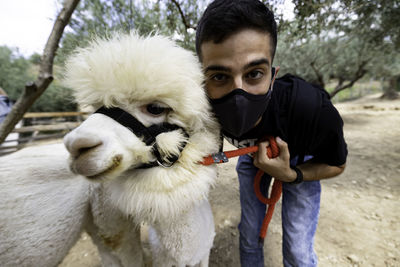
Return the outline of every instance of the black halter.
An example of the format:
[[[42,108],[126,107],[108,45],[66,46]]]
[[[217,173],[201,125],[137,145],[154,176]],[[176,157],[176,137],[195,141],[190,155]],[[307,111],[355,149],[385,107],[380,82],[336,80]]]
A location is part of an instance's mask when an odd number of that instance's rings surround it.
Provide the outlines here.
[[[168,157],[166,161],[162,158],[157,145],[156,140],[156,136],[164,132],[168,132],[176,130],[181,129],[186,137],[188,137],[187,132],[183,128],[173,124],[166,123],[154,124],[148,127],[144,126],[141,122],[127,112],[119,108],[115,107],[111,108],[101,107],[94,113],[100,113],[105,115],[113,119],[123,126],[127,128],[137,136],[143,138],[143,141],[147,146],[152,145],[152,151],[157,160],[156,161],[141,165],[136,168],[148,168],[158,166],[169,167],[173,165],[180,157],[176,155]],[[182,151],[186,144],[186,142],[180,146],[180,151]]]

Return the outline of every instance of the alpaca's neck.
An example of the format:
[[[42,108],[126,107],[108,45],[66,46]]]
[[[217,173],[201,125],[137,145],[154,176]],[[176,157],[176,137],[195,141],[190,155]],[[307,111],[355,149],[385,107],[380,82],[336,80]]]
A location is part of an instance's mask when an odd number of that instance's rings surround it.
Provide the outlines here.
[[[212,166],[210,167],[199,166],[193,171],[178,167],[166,169],[160,167],[140,171],[137,170],[108,183],[107,187],[110,191],[110,196],[119,209],[127,215],[131,215],[136,218],[140,218],[146,222],[153,223],[157,221],[170,220],[178,216],[187,211],[200,201],[207,198],[210,187],[215,182],[216,172],[216,168]]]

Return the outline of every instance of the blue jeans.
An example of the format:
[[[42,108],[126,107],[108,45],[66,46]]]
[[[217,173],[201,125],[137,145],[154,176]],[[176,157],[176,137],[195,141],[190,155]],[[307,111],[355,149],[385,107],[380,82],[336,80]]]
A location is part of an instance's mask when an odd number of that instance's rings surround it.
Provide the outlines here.
[[[305,182],[295,185],[283,183],[282,194],[282,221],[283,237],[282,244],[283,260],[284,266],[317,266],[317,257],[314,251],[314,237],[318,221],[320,202],[321,185],[319,181],[313,181],[309,182]],[[246,155],[240,157],[236,168],[239,179],[240,198],[241,206],[241,220],[239,225],[240,239],[240,258],[242,267],[260,267],[264,266],[264,260],[263,245],[258,243],[258,238],[262,223],[266,210],[266,205],[260,202],[257,198],[254,191],[253,184],[255,175],[258,169],[253,164],[253,160],[250,156]],[[265,196],[272,178],[268,175],[264,174],[261,183],[261,190]],[[297,161],[295,157],[291,162],[294,166]],[[267,234],[266,242],[269,240]]]

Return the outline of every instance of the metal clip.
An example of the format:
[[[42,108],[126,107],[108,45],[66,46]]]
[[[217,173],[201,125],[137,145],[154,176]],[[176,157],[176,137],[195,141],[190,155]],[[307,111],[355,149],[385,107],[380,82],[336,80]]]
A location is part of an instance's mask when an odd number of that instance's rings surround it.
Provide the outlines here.
[[[214,162],[215,163],[225,163],[229,161],[229,160],[225,153],[223,152],[219,152],[211,155]]]
[[[158,160],[156,161],[159,166],[166,168],[170,168],[174,163],[170,163],[168,164],[161,162]]]

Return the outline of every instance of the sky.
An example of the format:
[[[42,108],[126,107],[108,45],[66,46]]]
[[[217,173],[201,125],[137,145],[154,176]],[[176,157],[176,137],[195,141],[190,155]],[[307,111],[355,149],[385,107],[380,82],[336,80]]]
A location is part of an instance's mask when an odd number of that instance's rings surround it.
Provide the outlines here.
[[[49,36],[58,10],[61,10],[61,6],[57,4],[56,0],[0,0],[0,45],[6,45],[10,47],[17,47],[20,53],[25,56],[29,56],[35,52],[41,54]]]
[[[18,48],[19,53],[27,57],[31,56],[34,52],[41,54],[49,36],[56,16],[62,7],[56,0],[0,0],[0,46],[5,45],[9,47],[14,47]],[[284,11],[286,17],[292,17],[293,13],[293,5],[290,0],[285,0]]]

